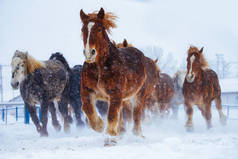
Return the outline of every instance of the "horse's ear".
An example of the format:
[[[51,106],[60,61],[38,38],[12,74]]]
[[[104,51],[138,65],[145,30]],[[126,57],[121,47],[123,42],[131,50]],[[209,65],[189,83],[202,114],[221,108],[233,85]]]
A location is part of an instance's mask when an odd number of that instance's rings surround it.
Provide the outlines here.
[[[156,60],[154,60],[155,65],[158,61],[158,58],[156,58]]]
[[[124,39],[123,44],[124,47],[127,47],[128,45],[127,41],[128,40]]]
[[[103,19],[104,17],[104,10],[105,9],[101,8],[97,15],[97,16],[99,19]]]
[[[203,48],[205,47],[202,47],[199,51],[201,54],[203,52]]]
[[[112,43],[115,47],[116,45],[116,43],[113,39]]]
[[[88,15],[85,14],[81,8],[80,13],[80,17],[83,23],[88,19]]]

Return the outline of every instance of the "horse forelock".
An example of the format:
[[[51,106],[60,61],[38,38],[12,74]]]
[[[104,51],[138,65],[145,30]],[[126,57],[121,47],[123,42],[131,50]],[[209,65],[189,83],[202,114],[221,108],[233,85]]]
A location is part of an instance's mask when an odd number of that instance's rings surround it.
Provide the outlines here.
[[[106,14],[105,12],[104,18],[101,20],[102,24],[105,28],[108,33],[111,33],[111,29],[114,28],[118,27],[117,26],[115,23],[115,22],[117,18],[117,16],[116,16],[111,12],[107,12]],[[90,13],[88,14],[89,20],[88,18],[88,22],[97,22],[98,20],[97,16],[97,12],[96,11],[92,13]]]

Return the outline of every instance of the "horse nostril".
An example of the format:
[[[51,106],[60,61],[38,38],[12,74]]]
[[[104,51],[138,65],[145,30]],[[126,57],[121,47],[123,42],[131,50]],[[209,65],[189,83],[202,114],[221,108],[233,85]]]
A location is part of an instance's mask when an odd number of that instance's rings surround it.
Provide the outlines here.
[[[14,78],[14,73],[12,73],[12,78]]]
[[[19,84],[19,82],[17,82],[16,85],[17,87]]]
[[[93,56],[96,52],[96,50],[94,49],[93,50],[92,48],[91,53]]]

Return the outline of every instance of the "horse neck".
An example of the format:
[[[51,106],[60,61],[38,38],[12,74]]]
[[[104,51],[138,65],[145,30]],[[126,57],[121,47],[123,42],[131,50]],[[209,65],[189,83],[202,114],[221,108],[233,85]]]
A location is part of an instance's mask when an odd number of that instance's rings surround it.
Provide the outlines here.
[[[105,36],[106,42],[106,46],[101,48],[100,52],[103,54],[99,57],[98,66],[100,67],[104,67],[105,62],[109,59],[108,58],[112,57],[117,51],[117,49],[110,40],[108,36],[107,37],[107,33]]]

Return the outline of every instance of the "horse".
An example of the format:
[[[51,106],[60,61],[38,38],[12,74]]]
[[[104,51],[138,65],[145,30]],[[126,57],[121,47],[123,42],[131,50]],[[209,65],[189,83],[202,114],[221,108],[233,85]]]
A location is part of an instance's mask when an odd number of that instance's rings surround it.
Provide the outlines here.
[[[122,43],[117,43],[117,45],[115,41],[111,42],[118,48],[131,47],[133,47],[133,45],[128,43],[126,39],[124,39]]]
[[[157,90],[156,95],[159,99],[158,104],[159,102],[159,107],[160,113],[162,116],[163,117],[164,115],[169,113],[169,109],[171,105],[171,102],[174,96],[174,86],[172,78],[167,74],[165,73],[160,73],[159,80],[160,80],[156,86],[157,87],[156,90]]]
[[[82,105],[80,93],[81,83],[81,77],[82,65],[76,65],[72,68],[70,68],[68,63],[65,58],[61,53],[57,52],[57,53],[52,54],[49,59],[52,60],[57,60],[61,62],[65,67],[65,68],[68,72],[69,78],[69,86],[68,84],[69,93],[61,98],[61,101],[65,101],[57,103],[60,105],[66,105],[62,107],[67,107],[69,103],[73,110],[75,115],[76,121],[76,126],[80,127],[84,126],[84,123],[82,119],[82,111],[81,109]],[[67,97],[68,95],[68,99]]]
[[[174,95],[174,85],[172,79],[168,74],[164,73],[162,73],[160,69],[157,65],[158,59],[157,59],[154,61],[155,65],[156,63],[157,69],[156,73],[158,74],[157,76],[155,88],[151,95],[149,100],[147,102],[147,106],[150,111],[156,116],[158,116],[158,112],[159,110],[159,114],[162,119],[165,115],[169,113],[169,109]],[[159,105],[158,106],[157,108],[155,104]]]
[[[169,75],[165,73],[161,73],[161,71],[159,67],[157,65],[158,59],[157,59],[153,61],[156,66],[156,70],[157,76],[157,80],[155,88],[151,95],[146,102],[146,107],[150,109],[150,111],[155,112],[157,112],[158,109],[163,117],[167,111],[168,112],[172,100],[174,95],[174,87],[172,79]],[[130,110],[131,112],[129,105],[130,103],[127,102],[127,103],[123,105],[128,105],[125,107],[123,107],[123,113],[125,117],[123,117],[127,120],[130,120]],[[133,45],[128,43],[126,39],[124,39],[122,43],[118,43],[116,44],[113,40],[113,44],[118,48],[133,47]],[[155,109],[153,109],[153,107],[155,104],[156,102],[158,105],[159,106]],[[147,58],[146,62],[152,62],[152,60],[148,58]],[[145,113],[144,110],[143,113]],[[145,115],[146,114],[142,115],[145,116]]]
[[[134,47],[118,48],[113,45],[109,38],[107,33],[110,33],[110,29],[116,27],[114,20],[117,18],[111,13],[105,13],[102,7],[98,13],[85,14],[81,8],[80,15],[83,25],[82,32],[84,47],[84,55],[86,59],[83,65],[82,76],[81,95],[83,104],[82,108],[86,115],[90,125],[95,131],[102,132],[104,127],[104,123],[95,110],[95,100],[102,98],[103,99],[109,102],[109,107],[107,117],[107,127],[106,132],[111,137],[118,136],[119,114],[123,102],[133,98],[136,103],[133,110],[133,118],[134,122],[133,133],[136,135],[142,136],[141,123],[141,117],[142,109],[145,104],[145,100],[154,88],[154,79],[149,77],[148,71],[146,66],[145,57],[143,53]],[[94,69],[90,73],[90,67],[97,67],[97,79],[93,73]],[[150,69],[155,69],[155,65],[151,64]]]
[[[208,64],[206,60],[203,55],[203,47],[199,50],[198,48],[194,46],[190,46],[188,50],[187,65],[187,74],[186,72],[185,80],[183,86],[183,91],[184,101],[186,108],[186,113],[188,117],[187,121],[185,125],[188,131],[193,130],[192,115],[193,117],[193,105],[197,105],[206,121],[207,127],[208,129],[212,127],[211,122],[211,104],[214,99],[215,103],[215,104],[219,114],[221,124],[225,125],[226,123],[226,117],[222,111],[221,98],[221,90],[216,72],[211,69],[208,68]]]
[[[18,89],[20,86],[20,92],[23,99],[26,107],[29,112],[38,132],[40,133],[40,136],[48,136],[47,127],[48,118],[47,117],[48,108],[52,115],[53,126],[58,130],[61,128],[57,120],[54,104],[53,102],[61,98],[62,94],[67,94],[67,89],[65,89],[68,82],[68,76],[67,71],[61,62],[54,60],[43,61],[39,61],[35,59],[26,52],[23,52],[16,50],[12,58],[11,65],[12,72],[11,85],[13,89]],[[64,124],[65,130],[69,130],[69,119],[70,119],[68,115],[67,108],[60,108],[62,114],[64,118]],[[36,109],[35,104],[40,104],[41,108],[41,118],[42,126],[36,114]]]
[[[184,104],[184,99],[182,91],[183,87],[184,80],[186,75],[186,71],[182,70],[180,70],[176,72],[173,77],[174,89],[174,96],[171,103],[171,106],[173,114],[173,118],[176,119],[177,119],[178,113],[178,106],[182,104]]]

